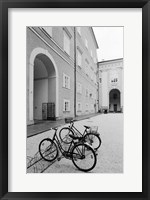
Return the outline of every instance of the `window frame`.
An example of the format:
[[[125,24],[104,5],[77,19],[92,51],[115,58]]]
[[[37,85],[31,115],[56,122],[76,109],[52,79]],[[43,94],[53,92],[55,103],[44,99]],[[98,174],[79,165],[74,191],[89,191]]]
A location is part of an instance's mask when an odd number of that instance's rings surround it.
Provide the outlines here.
[[[81,102],[77,102],[77,112],[82,112],[82,103]],[[79,110],[79,106],[80,104],[80,108]]]
[[[69,76],[64,73],[63,74],[63,88],[70,89],[71,88],[70,85],[70,76]],[[68,82],[66,82],[66,77],[68,80]]]
[[[82,54],[80,50],[78,48],[77,51],[77,64],[81,69],[82,67]],[[80,61],[80,63],[78,62]],[[80,60],[79,59],[80,57]]]
[[[70,112],[70,100],[66,99],[64,99],[63,104],[63,112]],[[65,104],[68,103],[68,109],[66,111],[65,107],[66,108]]]
[[[71,54],[71,37],[70,36],[64,28],[63,30],[63,49],[66,54],[70,56]],[[67,45],[66,47],[67,43],[69,43],[68,46]],[[65,40],[66,37],[67,40]],[[66,41],[67,41],[67,42],[66,43]]]
[[[77,92],[78,94],[82,94],[82,84],[79,82],[77,82]]]

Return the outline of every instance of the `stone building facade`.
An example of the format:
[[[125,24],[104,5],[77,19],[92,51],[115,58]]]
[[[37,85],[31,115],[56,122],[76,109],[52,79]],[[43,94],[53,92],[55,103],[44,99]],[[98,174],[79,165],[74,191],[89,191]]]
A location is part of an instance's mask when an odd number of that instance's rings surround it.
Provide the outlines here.
[[[121,58],[122,59],[117,59],[99,62],[98,64],[99,72],[99,111],[102,112],[123,112],[123,76],[123,59]]]
[[[36,120],[51,119],[58,119],[68,117],[73,117],[77,115],[83,115],[96,112],[98,111],[98,106],[97,101],[98,95],[97,72],[97,55],[96,50],[98,47],[92,27],[27,27],[27,56],[26,60],[27,66],[27,124],[33,124]]]

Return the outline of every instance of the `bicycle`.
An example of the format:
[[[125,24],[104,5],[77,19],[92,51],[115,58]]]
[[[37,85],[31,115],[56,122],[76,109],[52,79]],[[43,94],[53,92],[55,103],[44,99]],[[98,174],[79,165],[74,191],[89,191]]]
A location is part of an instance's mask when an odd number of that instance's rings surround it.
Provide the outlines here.
[[[100,136],[100,134],[96,131],[98,130],[92,131],[92,128],[89,126],[84,125],[85,129],[83,135],[74,125],[74,121],[76,120],[71,120],[73,119],[66,121],[71,124],[67,127],[64,127],[60,130],[59,135],[60,138],[62,142],[67,143],[65,144],[69,144],[71,142],[72,138],[69,136],[72,135],[79,137],[82,137],[82,141],[83,143],[86,142],[90,144],[93,148],[96,152],[97,151],[99,147],[100,147],[102,142]]]
[[[93,149],[89,144],[80,142],[81,141],[81,137],[76,137],[72,135],[69,136],[73,139],[72,140],[69,144],[69,145],[66,150],[65,148],[64,150],[63,145],[59,139],[56,133],[57,132],[57,128],[54,128],[50,129],[55,131],[55,132],[52,139],[48,138],[43,139],[40,143],[39,146],[39,152],[42,158],[47,161],[53,161],[57,158],[59,159],[58,157],[59,153],[58,148],[62,154],[62,156],[66,158],[67,159],[71,159],[74,165],[80,170],[86,172],[90,171],[96,166],[97,160],[97,155]]]

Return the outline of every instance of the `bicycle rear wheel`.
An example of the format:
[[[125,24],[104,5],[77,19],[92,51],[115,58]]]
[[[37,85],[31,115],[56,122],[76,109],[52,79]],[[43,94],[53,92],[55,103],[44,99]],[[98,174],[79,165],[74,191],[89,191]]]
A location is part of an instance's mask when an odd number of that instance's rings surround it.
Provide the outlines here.
[[[55,160],[58,155],[58,150],[57,146],[54,142],[54,141],[49,138],[46,138],[42,140],[39,145],[39,152],[42,158],[47,161],[51,161]]]
[[[95,166],[97,162],[97,158],[95,153],[93,149],[88,145],[83,143],[79,143],[73,147],[72,152],[72,161],[75,166],[80,170],[86,172],[87,172],[93,169]]]
[[[84,141],[91,145],[95,151],[96,150],[101,146],[101,139],[97,134],[91,133],[87,133],[84,137]]]
[[[73,131],[69,128],[67,127],[65,127],[61,129],[59,133],[59,135],[61,142],[63,142],[67,144],[70,144],[72,140],[72,138],[68,135],[72,134],[70,135],[74,135]]]

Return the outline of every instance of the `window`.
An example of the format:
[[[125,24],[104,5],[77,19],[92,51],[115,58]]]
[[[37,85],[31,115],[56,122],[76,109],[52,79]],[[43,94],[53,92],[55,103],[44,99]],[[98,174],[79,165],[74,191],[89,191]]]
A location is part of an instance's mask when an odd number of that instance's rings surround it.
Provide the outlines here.
[[[70,54],[70,39],[71,39],[68,34],[64,31],[64,50],[69,56]]]
[[[85,72],[88,77],[88,73],[89,69],[87,65],[86,68]]]
[[[85,40],[85,45],[88,50],[88,42],[86,38]]]
[[[86,75],[90,77],[91,75],[90,70],[90,66],[86,65]]]
[[[119,79],[115,78],[110,81],[113,83],[115,83],[119,81],[117,80]]]
[[[118,80],[118,72],[115,70],[113,70],[110,75],[110,82],[113,84],[117,84]]]
[[[91,72],[90,68],[89,66],[87,71],[89,78],[91,75],[90,70]]]
[[[88,74],[89,62],[87,58],[85,60],[85,72],[87,76]]]
[[[81,37],[81,27],[77,27],[77,31]]]
[[[63,111],[70,111],[70,101],[65,99],[64,100]]]
[[[77,54],[77,65],[81,67],[82,65],[82,55],[80,51],[78,49]]]
[[[82,109],[82,107],[81,102],[78,102],[77,107],[77,111],[81,111]]]
[[[86,103],[86,110],[87,112],[89,108],[88,107],[88,103]]]
[[[68,88],[66,89],[70,89],[70,77],[65,74],[63,74],[63,87]]]
[[[90,98],[92,98],[93,97],[92,92],[89,94]]]
[[[93,82],[95,79],[95,75],[92,68],[91,67],[90,73],[90,77]]]
[[[52,37],[52,27],[42,27],[43,30],[51,37]]]
[[[82,85],[79,83],[77,83],[77,93],[82,94]]]

